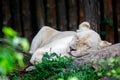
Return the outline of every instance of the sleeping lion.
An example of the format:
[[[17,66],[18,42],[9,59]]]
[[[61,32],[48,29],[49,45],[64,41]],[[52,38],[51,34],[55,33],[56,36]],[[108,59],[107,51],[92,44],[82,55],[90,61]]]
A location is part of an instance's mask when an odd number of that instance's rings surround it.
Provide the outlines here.
[[[74,58],[78,56],[81,56],[89,52],[90,51],[94,50],[98,50],[100,49],[111,45],[112,44],[107,41],[103,41],[98,33],[91,29],[90,28],[90,24],[87,22],[83,22],[79,25],[79,29],[75,32],[76,31],[58,31],[50,27],[46,26],[42,27],[35,37],[33,39],[31,45],[30,52],[32,55],[31,59],[30,60],[31,63],[34,64],[40,63],[42,62],[42,58],[45,53],[48,52],[50,54],[54,52],[58,54],[58,55],[65,56],[70,56]]]

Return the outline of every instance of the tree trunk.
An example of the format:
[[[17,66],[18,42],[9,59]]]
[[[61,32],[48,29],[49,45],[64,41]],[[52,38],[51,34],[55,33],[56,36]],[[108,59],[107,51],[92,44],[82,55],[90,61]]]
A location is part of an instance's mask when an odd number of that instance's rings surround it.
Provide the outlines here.
[[[58,30],[65,31],[67,30],[67,22],[68,24],[67,20],[66,9],[66,1],[64,0],[56,0],[56,4],[57,12],[56,10],[57,14],[57,24]]]
[[[77,9],[78,11],[77,6],[77,1],[75,0],[69,0],[67,4],[69,5],[67,5],[68,9],[67,7],[68,13],[67,11],[69,25],[69,30],[74,30],[74,32],[77,28],[78,24],[78,18]]]
[[[23,26],[22,24],[23,28],[24,36],[25,37],[29,40],[30,43],[32,40],[32,36],[31,38],[32,34],[32,30],[31,27],[32,27],[30,23],[31,23],[31,19],[30,14],[31,16],[30,12],[30,8],[29,10],[30,4],[29,0],[21,0],[21,4],[23,5],[21,5],[22,9],[22,20]],[[29,34],[28,35],[28,33],[29,33]]]
[[[120,1],[118,1],[120,0],[116,1],[116,10],[117,16],[117,20],[118,26],[117,24],[118,28],[118,36],[120,36],[120,9],[119,11],[120,7]],[[120,43],[120,37],[117,37],[119,41]]]
[[[40,28],[43,27],[45,24],[45,11],[44,0],[36,0],[38,2],[36,4],[37,8],[36,6],[37,13],[36,17],[37,16],[38,29],[42,29]]]
[[[0,2],[0,36],[1,38],[3,34],[2,33],[3,22],[3,18],[2,7],[2,0]]]
[[[56,20],[56,7],[55,2],[56,4],[55,0],[49,0],[45,1],[47,2],[47,16],[46,14],[47,18],[47,25],[53,27],[54,29],[58,29],[55,27],[57,27]]]
[[[73,64],[78,65],[79,63],[79,65],[83,64],[87,64],[91,62],[96,62],[101,60],[102,59],[107,59],[116,57],[120,57],[120,43],[113,45],[102,49],[97,51],[92,52],[94,51],[90,52],[88,52],[90,53],[86,55],[78,58],[73,61]]]
[[[85,21],[86,21],[90,22],[91,26],[91,28],[98,32],[99,32],[100,28],[99,30],[99,1],[97,0],[83,0],[83,4],[84,12]]]
[[[20,2],[20,0],[11,0],[10,3],[10,9],[13,22],[11,23],[14,25],[12,25],[14,29],[18,32],[20,36],[23,36],[22,27],[21,18],[22,20],[21,14],[21,10],[20,5],[21,7]]]

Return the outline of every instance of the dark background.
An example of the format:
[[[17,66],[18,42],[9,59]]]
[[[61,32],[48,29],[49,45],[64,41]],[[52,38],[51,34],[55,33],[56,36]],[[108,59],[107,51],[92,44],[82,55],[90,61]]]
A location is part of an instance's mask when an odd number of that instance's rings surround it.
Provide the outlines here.
[[[61,31],[69,30],[73,30],[75,31],[78,27],[78,26],[81,22],[86,21],[90,22],[92,28],[96,31],[101,35],[102,39],[107,40],[113,43],[115,43],[120,42],[120,0],[0,0],[0,28],[1,30],[3,26],[7,26],[11,27],[16,30],[19,34],[19,36],[22,36],[28,38],[29,41],[31,42],[32,39],[42,26],[46,25],[54,28]],[[0,32],[0,35],[2,35],[2,32]]]

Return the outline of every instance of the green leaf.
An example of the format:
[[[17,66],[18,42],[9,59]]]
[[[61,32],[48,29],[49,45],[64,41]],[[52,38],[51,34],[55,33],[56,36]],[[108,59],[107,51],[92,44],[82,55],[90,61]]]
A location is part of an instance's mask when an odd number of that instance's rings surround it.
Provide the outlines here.
[[[27,39],[23,38],[22,37],[20,42],[23,49],[23,50],[28,51],[29,49],[29,44]]]
[[[69,77],[68,80],[78,80],[78,78],[76,77]]]
[[[57,57],[59,56],[55,53],[53,53],[49,56],[52,57]]]
[[[17,32],[11,28],[6,26],[4,26],[2,30],[3,33],[7,36],[12,37],[17,36]]]
[[[104,36],[105,34],[106,36],[106,32],[105,31],[101,31],[100,34]]]
[[[15,64],[15,59],[13,55],[12,54],[12,50],[8,49],[4,47],[0,47],[0,53],[1,51],[0,60],[0,74],[1,72],[4,76],[5,75],[13,71],[15,66],[14,62]],[[9,64],[9,68],[8,66]]]
[[[23,55],[20,53],[16,52],[16,58],[20,67],[23,67],[24,65],[23,59]]]
[[[16,47],[20,44],[21,40],[21,38],[19,37],[14,37],[12,40],[12,45]]]
[[[120,74],[120,68],[119,66],[116,70],[116,72]]]
[[[44,59],[49,59],[50,57],[48,53],[46,52],[43,56]]]
[[[56,80],[65,80],[63,78],[59,78]]]
[[[20,45],[21,45],[21,46],[24,51],[28,51],[29,49],[29,43],[27,39],[19,37],[14,37],[12,41],[12,45],[16,47]]]
[[[107,23],[112,29],[114,27],[112,22],[110,21],[109,17],[105,17],[104,19],[106,24]]]

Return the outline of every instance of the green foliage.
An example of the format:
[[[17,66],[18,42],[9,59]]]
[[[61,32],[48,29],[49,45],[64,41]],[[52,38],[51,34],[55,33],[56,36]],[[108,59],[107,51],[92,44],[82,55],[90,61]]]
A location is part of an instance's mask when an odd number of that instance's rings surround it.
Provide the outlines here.
[[[12,37],[17,36],[17,32],[12,29],[12,28],[5,26],[4,26],[2,30],[3,33],[8,37]]]
[[[4,37],[4,41],[8,42],[6,43],[8,44],[12,47],[15,47],[13,48],[20,46],[21,46],[21,48],[25,51],[27,51],[29,48],[29,44],[26,38],[18,37],[17,33],[18,34],[15,30],[12,29],[12,28],[5,26],[4,26],[2,30],[5,36]],[[1,38],[0,40],[2,40]]]
[[[88,79],[94,80],[99,78],[99,76],[97,76],[96,72],[97,74],[97,72],[91,68],[88,67],[84,65],[83,64],[82,68],[79,68],[75,66],[71,65],[71,66],[68,70],[55,75],[56,76],[51,77],[50,80],[57,80],[61,79],[66,80],[75,80],[73,79],[78,80],[90,80]]]
[[[29,47],[29,44],[26,38],[19,37],[15,36],[16,37],[13,37],[11,41],[11,45],[14,47],[16,47],[20,46],[24,51],[28,51]]]
[[[5,38],[0,38],[0,44],[1,42],[0,47],[0,76],[9,74],[10,73],[14,71],[17,66],[17,65],[21,67],[25,66],[24,65],[23,59],[23,55],[17,50],[16,49],[18,46],[19,48],[21,44],[21,48],[26,51],[28,50],[29,46],[28,41],[24,38],[19,37],[17,36],[17,32],[12,29],[12,28],[5,26],[2,30],[5,36],[3,37]]]
[[[64,71],[65,67],[66,68],[71,64],[72,60],[71,58],[58,56],[54,53],[50,55],[47,54],[49,53],[46,53],[43,58],[43,62],[41,63],[36,65],[36,70],[33,71],[28,74],[26,74],[25,78],[22,80],[39,80],[37,79],[45,80],[49,77]]]
[[[100,61],[100,63],[98,63],[102,66],[100,67],[105,70],[105,71],[104,75],[107,76],[111,77],[115,77],[119,79],[120,79],[120,58],[118,57],[116,58],[112,58],[105,60],[105,59]]]
[[[104,19],[101,23],[101,25],[102,29],[104,30],[99,33],[104,36],[106,35],[106,31],[104,31],[106,26],[102,25],[104,24],[108,25],[110,28],[114,28],[114,26],[112,22],[111,22],[109,17],[108,16],[104,17]],[[118,30],[119,32],[119,29]]]
[[[96,63],[92,64],[92,67],[89,67],[85,65],[82,65],[81,67],[73,65],[72,64],[72,59],[68,57],[63,57],[56,55],[58,54],[53,53],[49,55],[48,54],[47,52],[43,57],[43,62],[41,63],[36,65],[36,70],[26,73],[24,77],[20,77],[19,75],[12,78],[14,79],[11,80],[102,80],[102,79],[104,76],[109,77],[114,77],[120,79],[120,66],[119,68],[120,64],[120,58],[118,58],[104,59]],[[96,65],[96,68],[93,68],[94,65]]]
[[[101,31],[100,34],[102,35],[106,35],[106,31]]]
[[[104,23],[105,23],[112,28],[114,28],[113,24],[110,20],[108,16],[107,15],[104,19]]]

